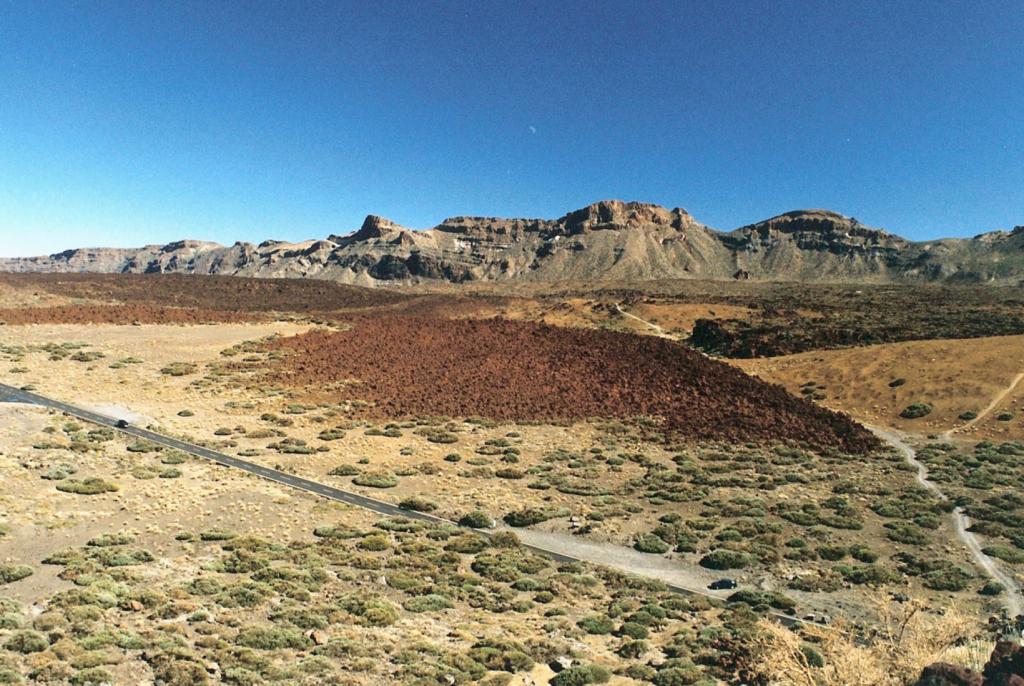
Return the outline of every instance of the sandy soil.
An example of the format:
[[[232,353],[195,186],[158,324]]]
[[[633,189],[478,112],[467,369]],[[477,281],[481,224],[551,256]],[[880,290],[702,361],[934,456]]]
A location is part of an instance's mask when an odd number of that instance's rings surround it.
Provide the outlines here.
[[[689,335],[697,319],[708,318],[722,318],[726,319],[750,317],[755,311],[747,307],[723,304],[680,303],[640,302],[623,305],[623,309],[645,320],[656,324],[666,331],[685,337]],[[641,329],[640,333],[650,333]]]
[[[162,572],[177,564],[196,565],[199,560],[184,560],[174,536],[181,532],[223,528],[238,532],[289,538],[309,536],[309,519],[314,511],[349,510],[369,523],[369,514],[339,505],[326,505],[323,501],[248,475],[223,469],[195,458],[176,466],[182,475],[176,479],[137,478],[138,467],[165,468],[154,453],[128,453],[126,440],[117,438],[96,452],[73,453],[56,447],[42,447],[43,442],[64,443],[60,432],[44,434],[45,426],[62,427],[66,418],[41,408],[16,404],[0,404],[0,479],[5,484],[0,496],[0,520],[9,530],[0,540],[0,563],[30,565],[35,573],[26,579],[3,586],[3,594],[26,603],[36,603],[72,584],[57,577],[60,568],[41,564],[46,557],[65,548],[80,546],[90,539],[106,533],[125,531],[136,533],[146,549],[163,560]],[[40,477],[56,464],[71,464],[76,470],[72,478],[100,477],[119,486],[117,492],[85,496],[56,490],[57,482]]]
[[[737,366],[764,379],[779,383],[796,394],[806,382],[816,382],[826,396],[820,402],[825,406],[846,412],[863,421],[912,433],[941,433],[967,423],[958,416],[967,411],[981,413],[999,393],[1005,390],[1024,369],[1024,335],[960,340],[921,341],[879,345],[852,349],[810,352],[775,358],[731,361]],[[1019,383],[993,410],[972,426],[953,435],[971,439],[1024,440],[1024,387]],[[904,408],[917,401],[933,405],[931,415],[918,419],[903,419],[899,415]],[[1003,412],[1011,412],[1014,418],[1005,422],[996,418]],[[905,378],[905,384],[890,388],[890,382]]]

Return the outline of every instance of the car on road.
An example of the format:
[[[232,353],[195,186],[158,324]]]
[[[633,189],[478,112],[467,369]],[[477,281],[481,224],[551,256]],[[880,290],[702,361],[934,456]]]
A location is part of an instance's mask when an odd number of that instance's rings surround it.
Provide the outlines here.
[[[712,582],[708,587],[711,590],[729,590],[737,588],[738,584],[734,579],[727,578],[723,578]]]
[[[130,426],[130,424],[127,420],[123,419],[120,419],[116,421],[115,426],[118,428],[126,428]]]

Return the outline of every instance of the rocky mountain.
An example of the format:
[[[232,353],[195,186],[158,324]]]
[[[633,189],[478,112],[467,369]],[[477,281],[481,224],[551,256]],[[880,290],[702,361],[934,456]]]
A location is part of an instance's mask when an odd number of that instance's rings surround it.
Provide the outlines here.
[[[76,249],[41,257],[0,259],[0,271],[106,272],[153,273],[172,272],[270,277],[311,277],[369,286],[391,283],[497,281],[641,280],[683,278],[889,282],[904,281],[946,281],[1016,283],[1024,280],[1024,227],[988,233],[971,238],[912,242],[828,210],[797,210],[725,233],[706,227],[681,208],[669,209],[651,204],[612,200],[599,202],[554,219],[511,219],[463,216],[450,218],[429,230],[412,230],[371,214],[356,232],[297,243],[266,241],[257,245],[239,242],[231,246],[189,240],[134,249]]]

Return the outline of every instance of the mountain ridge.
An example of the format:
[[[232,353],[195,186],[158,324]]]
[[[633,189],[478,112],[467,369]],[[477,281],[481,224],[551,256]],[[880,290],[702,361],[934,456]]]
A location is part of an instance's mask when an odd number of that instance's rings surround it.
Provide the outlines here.
[[[603,200],[553,219],[453,216],[426,230],[410,229],[378,215],[369,215],[356,231],[293,243],[268,239],[260,243],[237,242],[230,246],[188,239],[137,248],[78,248],[38,257],[0,258],[0,271],[223,274],[244,276],[320,278],[367,286],[429,282],[619,280],[638,281],[671,278],[747,279],[840,282],[944,282],[1005,283],[1024,282],[1024,226],[968,237],[915,242],[828,209],[794,210],[723,233],[703,224],[682,208],[667,208],[650,203]]]

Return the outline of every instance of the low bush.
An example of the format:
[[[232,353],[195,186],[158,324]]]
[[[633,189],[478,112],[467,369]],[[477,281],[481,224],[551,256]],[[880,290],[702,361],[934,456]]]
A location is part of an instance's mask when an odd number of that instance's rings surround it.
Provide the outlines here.
[[[671,549],[670,545],[659,537],[653,534],[649,533],[640,536],[635,540],[633,548],[641,552],[653,554],[663,554],[667,552]]]
[[[358,475],[353,479],[353,483],[360,486],[383,489],[396,487],[399,482],[398,477],[393,474],[381,472],[375,473],[363,473]]]
[[[555,675],[549,682],[550,686],[586,686],[590,684],[600,684],[607,683],[610,678],[610,674],[608,670],[602,667],[595,665],[589,665],[585,666],[571,667]]]
[[[93,477],[82,480],[75,480],[69,479],[59,482],[56,487],[59,491],[83,495],[94,495],[118,491],[119,487],[100,478],[96,477]]]
[[[451,600],[444,596],[437,594],[427,594],[429,595],[417,596],[407,599],[403,604],[404,609],[410,612],[418,613],[427,612],[434,612],[454,607]]]
[[[723,570],[744,568],[750,565],[752,561],[750,556],[744,552],[727,549],[719,549],[711,552],[700,559],[699,564],[705,568],[717,570]]]
[[[418,496],[403,499],[399,504],[399,508],[407,510],[421,512],[432,512],[438,509],[438,505],[434,502]]]
[[[26,565],[0,565],[0,584],[6,584],[15,582],[31,576],[34,572],[33,568]]]
[[[262,650],[294,649],[299,650],[307,648],[310,644],[310,640],[300,632],[292,629],[275,627],[251,627],[241,631],[235,639],[236,644],[245,647]]]
[[[522,510],[511,512],[505,515],[504,521],[511,526],[516,527],[525,527],[544,522],[550,519],[567,516],[569,515],[569,511],[560,509],[540,508],[527,508]]]
[[[197,370],[197,365],[192,363],[180,362],[176,362],[168,365],[160,370],[162,374],[178,377],[195,373]]]
[[[577,621],[577,625],[588,634],[598,635],[611,634],[615,628],[615,622],[609,617],[602,615],[593,615]]]
[[[25,654],[43,652],[49,648],[49,641],[45,635],[36,631],[26,630],[21,630],[13,633],[4,644],[4,648],[10,651]]]
[[[905,419],[915,419],[924,417],[931,413],[933,408],[930,404],[924,403],[913,403],[902,410],[900,416]]]

